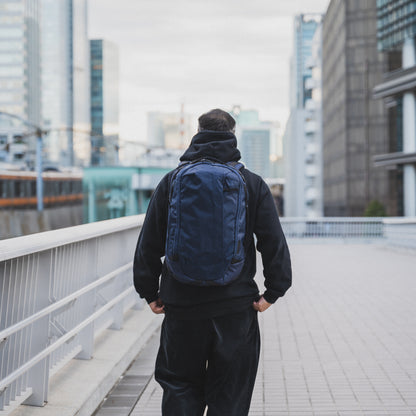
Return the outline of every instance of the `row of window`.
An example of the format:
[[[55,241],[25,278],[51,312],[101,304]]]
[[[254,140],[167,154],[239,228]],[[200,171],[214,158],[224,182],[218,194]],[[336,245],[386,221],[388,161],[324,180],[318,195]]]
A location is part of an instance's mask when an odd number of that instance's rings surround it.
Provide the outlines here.
[[[398,0],[393,2],[389,1],[378,1],[377,21],[379,49],[389,49],[403,42],[405,36],[416,36],[416,2],[407,0]]]
[[[377,3],[378,13],[383,13],[391,11],[396,8],[398,8],[403,7],[411,10],[413,0],[377,0]]]
[[[408,33],[412,33],[413,37],[416,35],[416,22],[410,27],[398,29],[395,32],[383,33],[378,36],[378,40],[379,48],[383,50],[389,50],[402,43],[406,37]]]
[[[21,198],[36,197],[36,180],[32,179],[31,180],[9,179],[0,179],[0,198]],[[43,184],[44,192],[44,196],[53,196],[77,194],[82,193],[82,182],[79,180],[65,180],[61,181],[53,180],[54,181],[44,180]]]
[[[414,12],[405,16],[401,18],[396,18],[393,16],[388,15],[385,18],[379,19],[377,23],[378,33],[382,35],[392,31],[398,30],[404,28],[411,27],[412,23],[416,22],[416,8]]]

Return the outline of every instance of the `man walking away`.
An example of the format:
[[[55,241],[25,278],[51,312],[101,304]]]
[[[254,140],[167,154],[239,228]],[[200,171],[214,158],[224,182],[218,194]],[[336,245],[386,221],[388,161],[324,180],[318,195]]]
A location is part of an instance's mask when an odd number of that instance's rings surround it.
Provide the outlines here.
[[[141,297],[145,298],[154,314],[165,313],[154,376],[163,389],[162,412],[163,416],[202,416],[208,406],[208,416],[241,416],[248,415],[259,360],[260,342],[257,312],[263,312],[291,287],[291,265],[289,252],[270,190],[261,177],[251,172],[242,165],[235,135],[235,120],[225,111],[214,109],[199,118],[198,132],[181,158],[181,165],[161,180],[151,200],[137,244],[134,261],[134,285]],[[254,278],[256,271],[256,247],[262,256],[265,291],[261,296]]]

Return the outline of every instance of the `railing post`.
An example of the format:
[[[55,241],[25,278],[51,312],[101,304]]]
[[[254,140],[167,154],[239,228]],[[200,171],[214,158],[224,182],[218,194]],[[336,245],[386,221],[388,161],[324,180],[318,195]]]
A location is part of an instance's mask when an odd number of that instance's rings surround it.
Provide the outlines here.
[[[88,360],[92,358],[93,354],[94,340],[94,323],[91,323],[84,328],[79,334],[78,337],[80,344],[82,348],[81,352],[74,358]]]
[[[7,267],[6,262],[2,262],[0,265],[0,329],[1,330],[5,329],[9,323],[7,319],[9,311],[9,306],[8,297],[10,281],[7,277]],[[0,380],[7,375],[6,368],[6,362],[8,358],[8,353],[9,345],[8,347],[9,338],[0,339]],[[5,402],[6,390],[0,390],[0,412],[6,404]]]
[[[28,373],[28,377],[27,386],[32,388],[32,395],[23,404],[37,406],[43,406],[47,400],[49,375],[49,356],[47,356],[30,369]],[[41,310],[50,304],[49,296],[50,290],[50,273],[51,251],[44,251],[37,254],[37,272],[35,275],[35,284],[34,288],[35,294],[34,298],[35,304],[35,311]],[[50,314],[33,323],[31,330],[31,341],[29,347],[30,357],[34,356],[48,346],[49,340]]]
[[[92,322],[83,329],[78,335],[79,342],[82,348],[81,352],[74,358],[88,360],[93,357],[94,341],[94,333],[95,329],[94,322]],[[90,282],[95,281],[98,277],[97,271],[98,253],[100,245],[100,238],[95,238],[93,247],[91,251],[89,260],[85,267],[88,269],[83,271],[86,276],[90,276]],[[97,291],[96,289],[86,296],[84,295],[80,301],[81,315],[85,319],[94,313],[97,303]]]
[[[124,301],[121,301],[114,306],[111,311],[113,321],[110,327],[110,329],[118,330],[122,329],[123,325],[124,315],[123,311],[124,307]],[[125,287],[124,283],[126,280],[126,271],[117,276],[114,280],[112,285],[116,294],[121,293]],[[116,238],[121,240],[122,236],[118,235],[117,234]],[[118,245],[122,243],[121,241],[117,241]],[[130,273],[127,274],[130,275]],[[108,245],[108,240],[107,243]]]

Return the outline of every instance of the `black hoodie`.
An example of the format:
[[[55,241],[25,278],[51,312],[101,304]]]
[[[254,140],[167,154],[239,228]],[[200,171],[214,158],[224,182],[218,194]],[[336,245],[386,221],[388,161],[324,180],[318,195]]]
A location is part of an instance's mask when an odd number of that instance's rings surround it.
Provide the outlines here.
[[[164,255],[167,227],[169,182],[173,171],[166,175],[159,184],[152,197],[138,241],[134,259],[134,284],[137,291],[149,303],[160,297],[165,306],[165,311],[182,319],[192,319],[218,316],[239,311],[251,306],[254,300],[259,300],[259,291],[254,279],[256,271],[256,246],[262,257],[265,288],[264,297],[269,303],[273,303],[284,294],[291,285],[291,265],[289,252],[270,190],[261,177],[244,168],[242,172],[248,189],[248,210],[246,256],[245,264],[239,278],[227,286],[199,287],[180,283],[171,275],[162,260]],[[204,130],[194,136],[189,147],[181,157],[180,161],[191,161],[203,158],[210,158],[224,162],[240,160],[241,156],[237,146],[237,141],[234,133]],[[255,247],[254,234],[258,240]]]

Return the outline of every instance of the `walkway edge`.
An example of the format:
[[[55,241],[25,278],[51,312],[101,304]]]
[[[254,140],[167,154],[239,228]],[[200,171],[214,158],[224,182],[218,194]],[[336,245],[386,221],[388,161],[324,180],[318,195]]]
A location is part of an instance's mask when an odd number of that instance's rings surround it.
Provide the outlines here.
[[[37,407],[20,405],[10,416],[90,416],[96,409],[108,393],[161,324],[162,318],[154,314],[146,307],[142,310],[130,310],[126,313],[123,328],[119,330],[106,330],[95,340],[94,357],[90,360],[72,360],[65,366],[51,379],[49,389],[49,402],[43,407]]]

